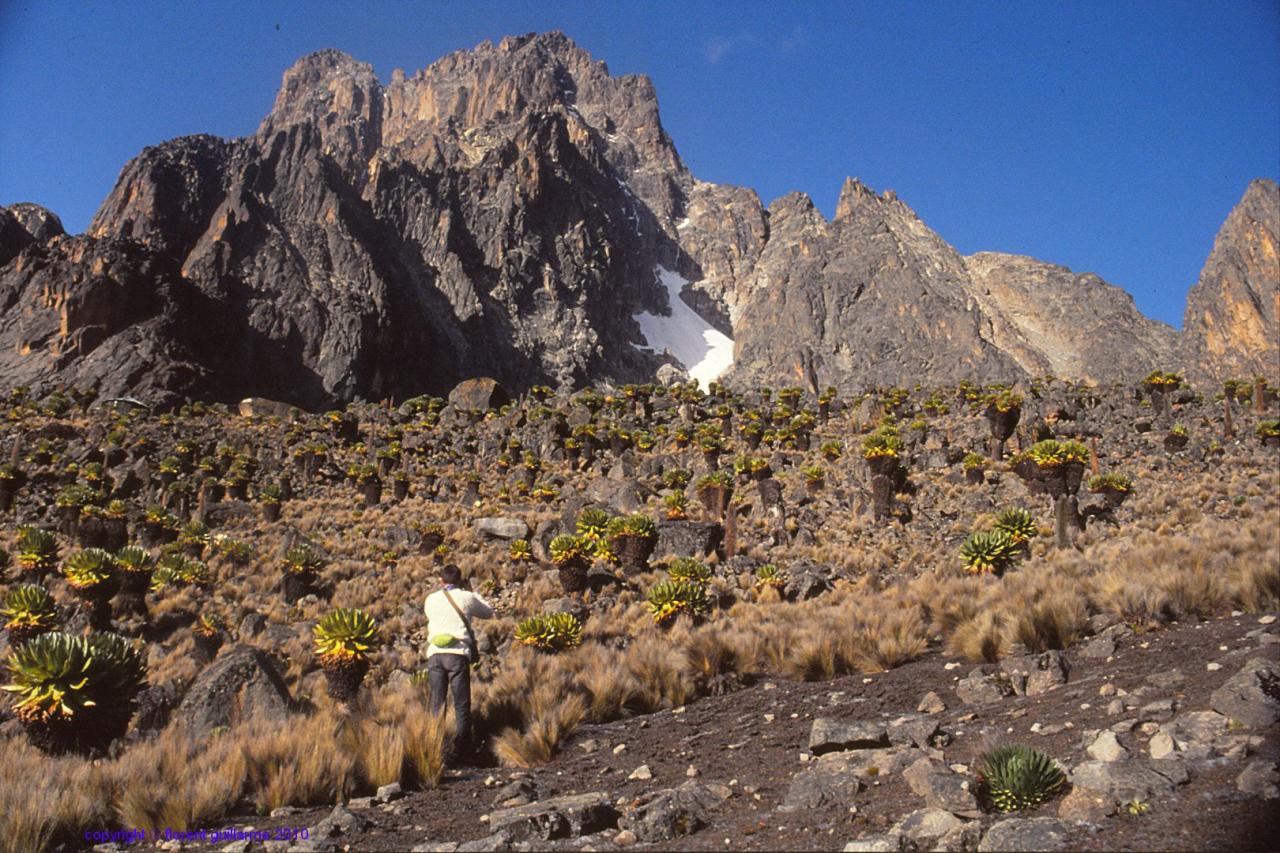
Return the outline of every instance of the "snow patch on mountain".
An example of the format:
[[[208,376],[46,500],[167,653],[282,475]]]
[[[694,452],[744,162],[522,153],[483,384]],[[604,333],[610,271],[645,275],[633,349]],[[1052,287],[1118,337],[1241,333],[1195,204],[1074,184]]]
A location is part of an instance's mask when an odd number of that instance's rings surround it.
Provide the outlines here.
[[[733,364],[734,341],[711,326],[680,298],[680,293],[689,282],[677,273],[658,265],[654,271],[656,279],[667,289],[671,315],[664,316],[643,312],[633,315],[648,346],[639,348],[672,355],[704,389],[728,370]]]

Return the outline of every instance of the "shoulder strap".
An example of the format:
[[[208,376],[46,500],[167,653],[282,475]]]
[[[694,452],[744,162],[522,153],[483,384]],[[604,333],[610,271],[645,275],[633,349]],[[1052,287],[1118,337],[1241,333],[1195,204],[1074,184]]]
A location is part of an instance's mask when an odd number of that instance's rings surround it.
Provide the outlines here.
[[[465,629],[467,633],[469,642],[475,647],[475,638],[469,620],[464,612],[451,597],[447,589],[443,589],[442,591],[446,599],[462,621]]]

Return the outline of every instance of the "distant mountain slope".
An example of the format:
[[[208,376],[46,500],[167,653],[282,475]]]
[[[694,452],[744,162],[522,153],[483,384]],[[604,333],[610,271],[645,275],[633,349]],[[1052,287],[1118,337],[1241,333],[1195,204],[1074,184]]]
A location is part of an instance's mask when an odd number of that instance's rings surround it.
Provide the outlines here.
[[[1174,331],[1141,316],[1127,295],[1097,278],[1028,259],[983,253],[964,259],[896,197],[847,181],[835,218],[828,222],[801,193],[763,205],[753,190],[696,181],[663,129],[653,86],[645,76],[615,76],[560,32],[488,41],[382,85],[369,66],[333,49],[307,55],[285,73],[273,107],[254,135],[233,141],[194,135],[148,148],[126,166],[84,236],[69,236],[20,205],[0,214],[0,362],[10,383],[69,382],[161,395],[269,396],[316,408],[338,401],[445,391],[462,377],[491,374],[511,387],[650,380],[661,365],[702,349],[682,343],[666,354],[651,351],[640,321],[670,313],[672,273],[689,282],[678,297],[734,346],[728,381],[861,387],[974,379],[1015,381],[1038,372],[1103,382],[1134,379],[1149,369],[1177,362]],[[1199,292],[1221,278],[1267,282],[1260,260],[1210,263]],[[724,367],[727,340],[716,337],[716,359],[696,365],[703,380]],[[1229,350],[1211,334],[1196,332],[1211,357]],[[1234,339],[1248,355],[1261,337],[1251,333]],[[119,291],[130,298],[104,301],[99,294]],[[667,329],[705,329],[689,321]]]

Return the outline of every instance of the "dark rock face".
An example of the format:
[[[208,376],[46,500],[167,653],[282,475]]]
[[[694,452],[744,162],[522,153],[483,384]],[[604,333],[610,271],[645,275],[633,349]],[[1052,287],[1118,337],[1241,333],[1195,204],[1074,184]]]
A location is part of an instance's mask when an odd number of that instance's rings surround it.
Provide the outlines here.
[[[1262,179],[1253,181],[1220,230],[1199,279],[1189,293],[1183,332],[1189,375],[1203,382],[1218,382],[1231,377],[1247,378],[1261,374],[1274,380],[1280,373],[1280,189],[1274,181]]]
[[[217,660],[197,677],[177,711],[177,719],[185,724],[189,733],[197,737],[206,736],[216,728],[227,727],[259,716],[268,719],[282,719],[291,708],[291,700],[285,683],[269,657],[259,649],[245,645],[237,645],[219,655]]]
[[[80,387],[95,388],[107,396],[138,394],[155,399],[201,391],[209,378],[193,350],[203,348],[210,337],[194,321],[204,313],[201,295],[186,285],[176,267],[132,240],[56,236],[49,243],[32,242],[0,270],[0,373],[12,384],[32,384],[52,378]]]
[[[964,259],[893,195],[847,181],[834,219],[828,222],[801,193],[764,207],[753,190],[695,181],[662,128],[652,83],[641,76],[615,76],[559,32],[510,38],[449,55],[409,77],[397,70],[384,86],[368,66],[332,49],[305,56],[285,73],[274,106],[253,135],[236,140],[192,135],[148,148],[126,166],[83,237],[68,237],[49,211],[27,203],[0,210],[0,368],[13,383],[66,383],[161,402],[188,395],[234,402],[251,395],[317,410],[344,401],[445,393],[468,378],[490,377],[514,393],[536,384],[650,381],[673,359],[647,350],[636,314],[668,314],[673,295],[737,344],[728,381],[862,390],[875,385],[1004,380],[1049,372],[1070,379],[1125,380],[1170,363],[1175,334],[1138,314],[1127,295],[1096,278],[1029,259],[986,253]],[[1193,301],[1198,352],[1243,365],[1275,351],[1275,184],[1260,182],[1225,227]],[[661,268],[679,273],[689,284],[672,294],[658,282]]]

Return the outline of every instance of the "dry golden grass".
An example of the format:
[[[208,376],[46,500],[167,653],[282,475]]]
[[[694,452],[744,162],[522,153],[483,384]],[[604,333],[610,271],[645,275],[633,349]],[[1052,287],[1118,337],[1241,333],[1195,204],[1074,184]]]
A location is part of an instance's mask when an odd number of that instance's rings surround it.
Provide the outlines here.
[[[586,703],[580,695],[573,694],[565,697],[557,697],[554,701],[537,703],[533,716],[526,721],[522,729],[508,728],[497,735],[493,742],[493,748],[495,755],[503,766],[523,768],[533,767],[547,762],[553,757],[560,744],[575,731],[586,715]]]

